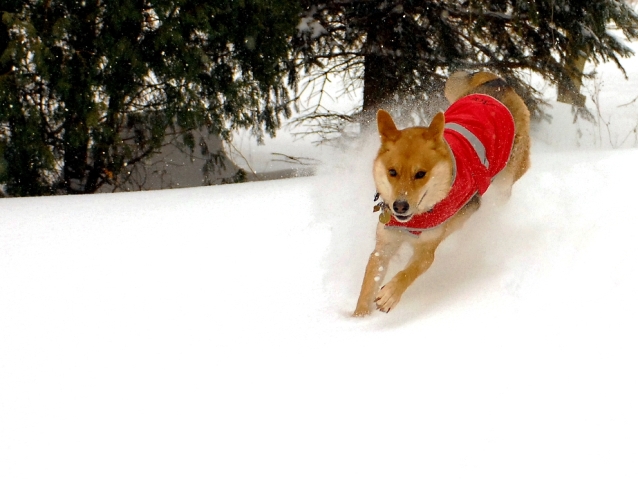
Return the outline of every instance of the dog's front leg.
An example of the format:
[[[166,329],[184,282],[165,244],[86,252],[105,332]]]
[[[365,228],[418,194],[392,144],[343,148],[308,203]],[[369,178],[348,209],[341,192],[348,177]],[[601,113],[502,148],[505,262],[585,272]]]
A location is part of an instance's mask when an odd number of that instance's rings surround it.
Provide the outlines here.
[[[370,256],[366,268],[359,298],[353,315],[358,317],[369,315],[372,310],[375,298],[382,280],[385,276],[390,259],[394,255],[401,244],[401,237],[395,232],[387,232],[382,224],[377,227],[376,244],[375,249]]]
[[[405,269],[399,272],[386,284],[381,289],[375,301],[378,309],[387,313],[398,303],[406,289],[423,273],[430,267],[434,259],[434,254],[440,240],[415,243],[413,255]]]

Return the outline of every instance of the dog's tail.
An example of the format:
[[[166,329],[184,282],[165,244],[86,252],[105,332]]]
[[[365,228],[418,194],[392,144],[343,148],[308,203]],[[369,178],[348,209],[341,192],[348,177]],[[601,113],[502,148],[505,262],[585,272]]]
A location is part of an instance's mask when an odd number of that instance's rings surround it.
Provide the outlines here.
[[[452,103],[464,96],[470,93],[485,89],[496,90],[493,92],[485,92],[492,94],[509,87],[506,82],[496,75],[489,72],[480,72],[472,74],[466,71],[457,71],[450,76],[446,82],[445,87],[445,97]],[[486,88],[478,88],[483,86]]]

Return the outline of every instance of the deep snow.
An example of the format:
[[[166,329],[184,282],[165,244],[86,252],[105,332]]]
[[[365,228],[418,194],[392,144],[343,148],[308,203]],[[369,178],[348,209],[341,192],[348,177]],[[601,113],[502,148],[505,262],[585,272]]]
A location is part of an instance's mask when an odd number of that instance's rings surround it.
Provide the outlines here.
[[[292,147],[324,161],[317,177],[227,186],[78,197],[2,199],[0,211],[0,479],[220,478],[338,479],[479,478],[501,479],[634,478],[638,475],[638,308],[636,300],[638,261],[634,206],[637,148],[611,149],[614,142],[595,127],[571,124],[569,108],[557,104],[553,123],[535,127],[532,169],[517,185],[507,206],[493,206],[488,193],[484,207],[438,250],[435,265],[408,290],[396,310],[364,319],[351,319],[366,260],[373,246],[372,181],[369,174],[376,138],[345,153],[298,143]],[[606,119],[637,92],[638,75],[626,82],[615,77],[625,96],[607,96]],[[638,115],[613,118],[612,132],[631,131]]]

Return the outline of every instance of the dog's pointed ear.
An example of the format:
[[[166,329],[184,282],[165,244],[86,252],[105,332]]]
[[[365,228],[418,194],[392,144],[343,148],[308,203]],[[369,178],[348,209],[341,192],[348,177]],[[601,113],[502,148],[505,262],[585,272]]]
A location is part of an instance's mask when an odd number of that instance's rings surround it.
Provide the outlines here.
[[[438,112],[434,117],[428,129],[428,133],[435,138],[442,137],[445,126],[445,116],[443,112]]]
[[[400,133],[395,124],[391,116],[387,111],[380,109],[377,113],[377,120],[378,130],[381,137],[382,142],[392,141],[396,141],[399,137]]]

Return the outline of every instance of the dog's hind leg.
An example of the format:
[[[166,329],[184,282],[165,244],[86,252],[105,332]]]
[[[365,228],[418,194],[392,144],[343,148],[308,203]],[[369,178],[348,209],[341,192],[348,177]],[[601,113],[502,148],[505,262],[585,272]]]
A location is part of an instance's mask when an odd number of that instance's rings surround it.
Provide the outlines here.
[[[530,167],[530,146],[529,137],[516,135],[510,158],[506,167],[495,177],[490,189],[495,191],[497,203],[505,203],[511,196],[512,189],[515,182],[519,180],[527,171]]]
[[[526,135],[516,136],[515,141],[513,146],[512,157],[517,159],[512,168],[513,181],[512,184],[519,180],[528,170],[531,165],[530,154],[531,156],[531,148],[529,134]]]
[[[527,171],[530,167],[531,162],[530,157],[531,152],[530,137],[529,133],[530,129],[530,115],[528,110],[524,103],[513,90],[506,92],[502,100],[511,112],[515,122],[516,133],[509,160],[504,170],[496,176],[493,183],[497,185],[501,197],[508,199],[511,194],[512,187]]]

